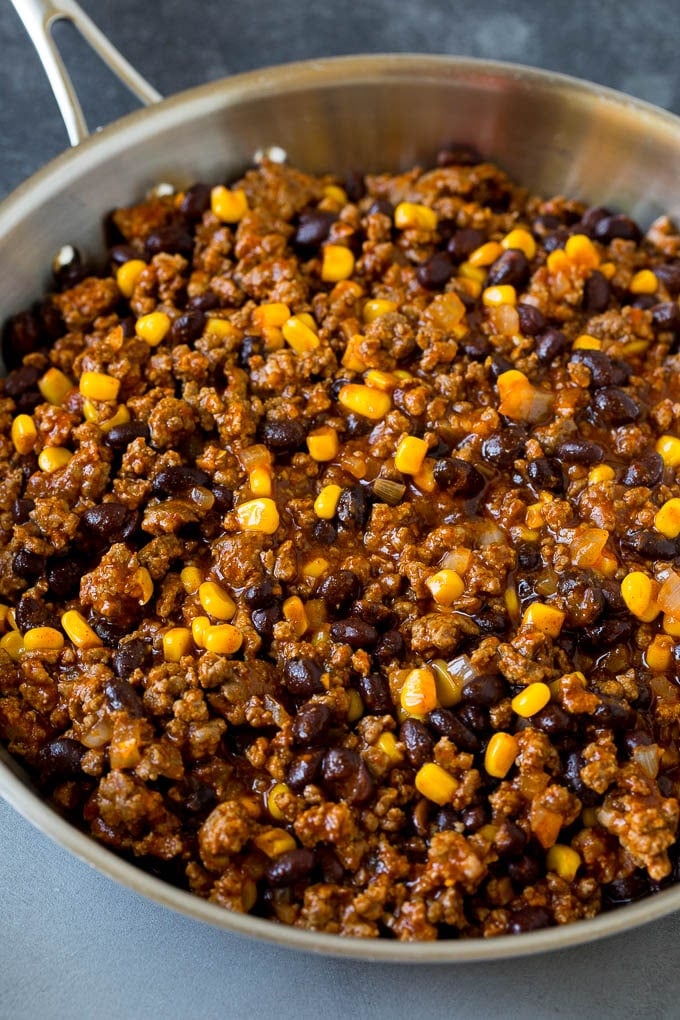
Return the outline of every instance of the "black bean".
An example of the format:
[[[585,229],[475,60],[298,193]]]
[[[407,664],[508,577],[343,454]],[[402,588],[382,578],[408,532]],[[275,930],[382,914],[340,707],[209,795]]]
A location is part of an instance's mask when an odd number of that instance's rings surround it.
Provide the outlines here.
[[[675,260],[654,267],[654,272],[658,279],[662,281],[671,296],[677,296],[680,292],[680,260]]]
[[[560,227],[563,222],[557,215],[548,213],[536,217],[532,222],[532,231],[540,237],[544,237],[549,233]]]
[[[300,792],[308,785],[314,783],[320,772],[323,755],[323,751],[312,751],[295,758],[288,768],[286,775],[286,783],[296,792]]]
[[[251,609],[262,608],[271,605],[278,600],[278,590],[267,578],[263,582],[251,585],[246,587],[243,592],[243,598],[247,606]]]
[[[608,695],[601,694],[599,704],[591,714],[591,718],[596,725],[614,729],[627,729],[634,725],[635,715],[629,704],[625,701]]]
[[[193,310],[197,309],[206,312],[220,307],[221,303],[220,299],[217,294],[212,291],[205,291],[190,297],[187,303],[187,307]]]
[[[211,810],[217,803],[217,795],[213,787],[202,781],[196,776],[188,775],[177,785],[180,798],[178,808],[182,814],[186,813],[190,815],[204,814]]]
[[[350,202],[355,203],[359,202],[366,194],[366,186],[364,176],[360,171],[353,169],[347,173],[344,183],[344,189]]]
[[[378,632],[375,627],[358,618],[349,618],[333,622],[330,628],[330,636],[333,641],[350,645],[355,650],[372,648],[378,640]]]
[[[481,454],[484,461],[500,468],[509,468],[513,466],[515,461],[524,456],[526,439],[524,433],[513,427],[509,427],[502,432],[494,433],[483,441],[481,448]]]
[[[196,221],[201,219],[204,213],[210,208],[211,202],[211,187],[201,182],[197,182],[186,191],[180,206],[180,211],[189,221]]]
[[[480,333],[468,333],[460,340],[460,345],[465,355],[473,361],[484,361],[488,356],[492,349],[489,339]]]
[[[392,219],[394,212],[394,206],[387,199],[379,198],[374,200],[368,210],[368,214],[380,214]]]
[[[680,539],[669,539],[659,533],[648,531],[643,531],[628,536],[624,544],[630,546],[641,558],[649,560],[670,560],[680,555]]]
[[[539,548],[533,543],[526,542],[516,544],[516,557],[517,567],[521,570],[525,572],[535,571],[542,566],[542,559]]]
[[[539,457],[529,462],[527,466],[527,473],[530,480],[539,488],[554,492],[562,492],[564,487],[564,479],[560,463],[556,458],[546,457]]]
[[[322,763],[322,773],[324,782],[330,785],[333,793],[353,804],[364,803],[372,797],[375,791],[375,785],[365,764],[358,752],[342,747],[335,747],[325,753]]]
[[[291,660],[285,664],[283,677],[286,688],[294,695],[308,698],[315,694],[324,693],[325,688],[321,681],[322,671],[321,667],[312,659],[305,657]]]
[[[607,618],[583,629],[578,633],[578,640],[589,648],[596,649],[600,647],[609,647],[631,638],[635,629],[635,624],[632,618]]]
[[[270,641],[273,639],[275,626],[283,617],[282,607],[279,600],[273,604],[263,607],[253,609],[251,615],[251,620],[254,628],[260,636]]]
[[[637,295],[629,302],[631,307],[638,308],[645,310],[650,310],[655,306],[656,302],[655,298],[650,295]],[[628,304],[627,299],[633,296],[627,294],[624,298],[624,302]]]
[[[112,659],[112,668],[118,678],[125,679],[131,675],[136,669],[141,668],[150,661],[152,653],[150,644],[139,638],[133,638],[120,644],[114,653]]]
[[[379,630],[386,630],[394,625],[397,620],[396,614],[383,603],[361,599],[352,603],[349,610],[349,615],[353,617],[357,617]]]
[[[84,528],[98,540],[103,542],[112,543],[123,541],[132,534],[138,524],[138,515],[123,504],[115,502],[110,502],[97,505],[86,510],[81,517],[81,522]]]
[[[580,438],[572,438],[560,442],[557,446],[555,452],[558,458],[568,464],[579,464],[589,466],[601,463],[605,455],[604,449],[598,443]]]
[[[60,627],[59,616],[52,611],[39,599],[32,596],[23,595],[17,604],[15,610],[15,618],[18,629],[23,635],[27,630],[38,627],[47,626],[57,629]]]
[[[399,737],[405,748],[407,757],[411,765],[416,769],[431,761],[434,753],[434,741],[426,726],[418,720],[409,717],[401,724]]]
[[[351,438],[359,438],[368,434],[372,431],[374,423],[362,415],[351,412],[345,417],[345,427],[346,435]]]
[[[508,930],[510,934],[519,934],[526,933],[546,928],[552,924],[552,917],[549,911],[545,907],[539,906],[525,906],[511,912],[508,924]]]
[[[358,687],[365,710],[368,714],[389,714],[394,708],[388,680],[380,674],[375,673],[359,677]]]
[[[87,570],[87,561],[84,555],[72,551],[68,556],[48,559],[46,569],[46,576],[49,586],[50,593],[57,598],[66,598],[77,594],[82,576]]]
[[[41,369],[32,365],[23,364],[10,372],[5,378],[4,385],[6,395],[14,399],[30,390],[35,389],[38,381],[43,373]]]
[[[308,878],[315,867],[315,856],[313,851],[307,848],[299,848],[286,852],[277,857],[268,867],[265,872],[265,876],[270,885],[277,887],[290,886],[297,882]]]
[[[523,287],[528,280],[530,273],[530,265],[525,253],[517,249],[510,249],[502,254],[489,268],[485,286],[511,285],[517,288]]]
[[[582,217],[579,225],[579,229],[588,236],[592,238],[596,227],[602,220],[611,216],[611,211],[604,207],[595,206],[586,210]]]
[[[538,359],[542,364],[550,364],[564,351],[567,345],[567,340],[565,335],[562,331],[552,328],[547,328],[538,334],[536,339],[535,352]]]
[[[353,602],[360,597],[362,590],[362,583],[356,574],[348,570],[339,570],[329,575],[318,584],[314,592],[315,597],[323,599],[328,610],[333,613],[345,612]]]
[[[339,524],[346,529],[354,528],[362,530],[366,527],[370,513],[370,503],[368,495],[362,486],[355,485],[344,488],[341,493],[337,504],[336,513]]]
[[[27,580],[31,580],[42,576],[45,571],[46,560],[44,556],[30,551],[26,549],[20,549],[14,556],[12,560],[12,570],[18,576]]]
[[[313,530],[313,536],[316,541],[324,545],[331,546],[337,541],[337,530],[331,522],[326,520],[320,520],[315,523]]]
[[[35,501],[29,498],[19,497],[14,502],[12,509],[12,514],[14,522],[18,524],[25,524],[30,518],[30,514],[35,508]]]
[[[507,628],[507,621],[505,613],[501,609],[486,607],[471,615],[471,618],[483,635],[489,635],[491,634],[500,635],[505,633]]]
[[[549,704],[531,717],[530,722],[531,726],[551,736],[559,735],[573,731],[575,724],[572,716],[557,704]]]
[[[447,246],[447,250],[455,262],[462,262],[466,260],[472,252],[485,243],[487,236],[485,232],[476,228],[461,228],[455,232],[448,242]]]
[[[490,720],[488,710],[480,705],[469,703],[456,708],[456,716],[464,725],[475,733],[483,733],[489,729]]]
[[[595,389],[606,387],[625,385],[629,380],[631,373],[630,366],[623,360],[610,357],[600,351],[594,350],[578,350],[572,353],[571,360],[585,365],[590,371],[590,386]]]
[[[637,729],[624,733],[621,742],[630,756],[637,747],[646,746],[650,746],[654,741],[650,734],[643,730]]]
[[[617,238],[639,242],[641,235],[640,229],[634,221],[624,214],[617,214],[604,217],[597,222],[594,229],[594,237],[604,243],[608,243]]]
[[[567,568],[558,577],[557,590],[562,597],[566,606],[568,622],[573,627],[581,627],[593,623],[605,608],[605,600],[598,579],[588,571],[580,570],[576,568]]]
[[[583,310],[590,314],[597,314],[605,311],[609,305],[610,297],[610,284],[606,277],[598,270],[595,268],[585,282],[584,286],[582,304]]]
[[[664,471],[664,463],[662,457],[655,451],[649,451],[641,456],[629,466],[621,480],[623,485],[631,487],[643,486],[651,488],[661,481]]]
[[[494,354],[491,359],[489,370],[489,374],[494,381],[497,380],[500,375],[510,370],[514,367],[511,361],[507,358],[499,354]]]
[[[546,328],[546,319],[542,312],[535,306],[524,302],[519,302],[516,306],[519,318],[520,332],[526,336],[536,336]]]
[[[344,874],[344,867],[332,847],[324,845],[317,845],[315,848],[316,860],[316,867],[320,871],[323,882],[333,884],[338,884],[342,882]]]
[[[610,906],[618,906],[642,899],[650,894],[650,886],[648,877],[640,872],[635,872],[630,875],[616,880],[602,887],[603,902]]]
[[[221,512],[225,512],[229,510],[233,507],[233,490],[224,485],[214,484],[211,489],[215,501],[214,505],[215,509]]]
[[[444,708],[438,708],[431,711],[428,715],[428,723],[436,733],[449,738],[460,750],[470,753],[474,753],[480,750],[480,743],[475,733],[471,730],[449,710]]]
[[[501,676],[489,674],[476,677],[466,683],[463,687],[461,693],[464,700],[474,705],[488,707],[502,700],[507,694],[507,685]]]
[[[41,748],[38,757],[39,768],[44,778],[52,780],[61,780],[82,778],[81,761],[86,749],[74,739],[66,737],[62,737],[53,740]]]
[[[428,261],[417,267],[416,276],[421,286],[429,290],[437,290],[443,288],[454,273],[455,265],[450,255],[446,252],[435,252]]]
[[[298,711],[293,721],[292,728],[292,734],[296,743],[304,746],[322,743],[332,720],[332,713],[327,704],[311,702],[302,706]]]
[[[570,235],[570,231],[565,226],[558,226],[555,230],[544,237],[544,247],[547,254],[555,250],[564,249],[566,241]]]
[[[680,310],[676,302],[663,302],[653,305],[651,310],[652,314],[652,323],[655,330],[660,332],[665,331],[677,333],[680,332]]]
[[[145,259],[144,254],[130,244],[118,244],[111,247],[108,254],[109,259],[114,267],[120,266],[129,261],[135,259]]]
[[[397,630],[389,630],[379,637],[373,652],[373,657],[375,661],[381,665],[387,665],[392,661],[401,659],[405,650],[405,644],[402,634]]]
[[[641,410],[639,406],[633,398],[620,388],[612,386],[597,390],[592,396],[589,406],[590,413],[595,420],[604,425],[615,427],[633,422],[639,418]]]
[[[262,338],[250,335],[246,335],[241,342],[238,353],[238,362],[239,366],[247,371],[250,371],[250,362],[253,357],[262,356],[264,348]]]
[[[191,257],[193,250],[193,239],[183,223],[170,223],[153,230],[145,239],[145,253],[150,258],[162,252],[170,254],[177,254],[187,257]]]
[[[141,422],[129,422],[124,424],[114,426],[104,435],[104,444],[114,450],[121,451],[127,448],[135,439],[139,438],[148,439],[150,434],[148,424]]]
[[[436,161],[438,166],[442,167],[454,165],[474,166],[482,162],[483,158],[476,147],[470,144],[453,142],[444,146],[438,151]]]
[[[3,355],[7,367],[12,368],[20,364],[24,356],[36,350],[43,342],[40,322],[36,315],[31,312],[25,311],[18,314],[9,319],[3,332]]]
[[[337,218],[336,214],[321,210],[309,210],[301,213],[294,237],[294,244],[302,248],[316,248],[327,239],[332,225]]]
[[[436,827],[438,831],[444,831],[456,829],[459,823],[460,819],[459,813],[450,805],[444,805],[437,813],[434,820]]]
[[[209,488],[212,483],[212,478],[208,473],[198,468],[181,465],[174,465],[160,470],[152,479],[152,492],[156,495],[170,495],[185,492],[196,486]]]
[[[291,454],[304,445],[306,436],[306,430],[302,422],[295,420],[281,420],[279,421],[265,421],[261,428],[261,438],[264,445],[271,451],[278,454]]]
[[[113,711],[124,711],[132,718],[140,718],[144,715],[142,700],[139,694],[132,685],[123,679],[111,678],[105,682],[104,691],[109,708]]]
[[[513,858],[517,858],[522,854],[528,841],[528,837],[522,828],[511,821],[507,820],[500,825],[494,839],[494,844],[502,856]]]
[[[206,321],[206,316],[204,312],[198,309],[182,313],[173,322],[168,335],[168,340],[173,344],[191,344],[200,337],[203,332]]]
[[[452,457],[438,459],[434,466],[434,478],[440,488],[445,489],[452,495],[457,495],[463,497],[471,497],[481,492],[485,485],[485,479],[475,466],[460,458]]]
[[[481,804],[476,804],[464,808],[461,812],[461,819],[467,831],[473,833],[477,831],[489,822],[489,814],[486,808]]]
[[[536,858],[529,854],[525,854],[517,859],[509,861],[507,867],[507,873],[511,880],[519,886],[523,888],[535,884],[541,876],[541,868]]]

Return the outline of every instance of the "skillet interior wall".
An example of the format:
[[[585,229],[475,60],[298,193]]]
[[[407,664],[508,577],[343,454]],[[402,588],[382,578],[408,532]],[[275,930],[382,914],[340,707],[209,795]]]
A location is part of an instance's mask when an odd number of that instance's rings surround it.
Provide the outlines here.
[[[381,0],[364,0],[363,4],[310,6],[295,0],[252,0],[247,4],[221,0],[195,0],[188,15],[183,0],[160,0],[142,10],[136,0],[83,0],[82,6],[126,56],[164,95],[233,73],[291,60],[360,52],[409,51],[455,54],[513,61],[567,73],[606,84],[680,114],[680,73],[675,55],[680,38],[680,25],[674,0],[662,0],[644,5],[627,0],[577,3],[568,0],[536,5],[535,0],[516,0],[512,3],[482,0],[471,6],[459,0],[424,0],[410,4]],[[13,13],[3,19],[3,59],[0,73],[0,199],[67,145],[65,133],[40,64],[19,20]],[[134,108],[135,102],[68,25],[62,24],[55,31],[92,126],[110,121]]]

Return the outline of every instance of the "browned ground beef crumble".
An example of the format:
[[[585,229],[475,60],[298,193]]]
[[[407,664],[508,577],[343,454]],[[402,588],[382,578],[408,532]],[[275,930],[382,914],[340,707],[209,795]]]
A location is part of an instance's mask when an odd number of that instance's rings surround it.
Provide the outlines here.
[[[0,390],[1,738],[63,813],[107,846],[214,903],[315,931],[406,940],[491,936],[568,923],[655,892],[678,878],[680,512],[680,385],[678,378],[680,235],[664,217],[644,235],[627,216],[567,199],[534,197],[469,151],[441,152],[435,169],[334,180],[265,161],[227,190],[198,185],[179,195],[165,189],[114,215],[109,268],[97,276],[74,257],[57,265],[54,294],[9,324],[5,348],[13,367]]]

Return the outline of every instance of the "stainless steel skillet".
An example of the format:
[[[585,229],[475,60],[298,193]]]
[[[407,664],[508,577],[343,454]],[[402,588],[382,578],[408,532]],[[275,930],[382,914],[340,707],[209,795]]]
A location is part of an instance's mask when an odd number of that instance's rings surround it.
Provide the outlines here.
[[[15,0],[48,68],[73,141],[83,142],[31,178],[0,206],[0,318],[26,307],[46,287],[53,253],[67,241],[93,256],[100,249],[101,220],[110,207],[131,202],[162,180],[181,187],[199,178],[217,181],[239,174],[259,149],[279,145],[292,162],[312,171],[391,170],[429,161],[443,141],[470,141],[535,191],[547,194],[561,193],[624,209],[645,224],[663,211],[680,218],[680,120],[660,110],[594,85],[518,66],[447,57],[385,55],[316,61],[253,72],[207,85],[160,102],[156,93],[112,48],[72,1]],[[680,887],[590,921],[524,935],[491,940],[413,944],[345,939],[303,932],[229,912],[164,883],[120,859],[63,820],[37,794],[18,764],[0,749],[0,794],[41,830],[94,867],[148,897],[214,926],[294,948],[372,960],[415,962],[484,961],[566,947],[625,930],[680,908]],[[49,26],[58,16],[72,19],[100,54],[150,106],[84,141],[86,128],[49,36]]]

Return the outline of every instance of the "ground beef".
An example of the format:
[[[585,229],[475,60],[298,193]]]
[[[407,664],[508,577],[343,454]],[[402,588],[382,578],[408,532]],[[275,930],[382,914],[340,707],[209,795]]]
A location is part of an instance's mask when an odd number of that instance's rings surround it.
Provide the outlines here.
[[[315,931],[406,940],[486,937],[568,923],[661,888],[678,878],[680,675],[680,412],[677,229],[662,216],[644,237],[629,219],[570,200],[531,196],[491,163],[446,158],[438,168],[339,180],[264,161],[233,184],[147,198],[111,216],[125,244],[111,248],[108,271],[61,271],[44,320],[29,312],[34,349],[26,353],[26,317],[9,324],[5,359],[13,366],[0,391],[0,737],[54,804],[98,841],[216,904]]]

